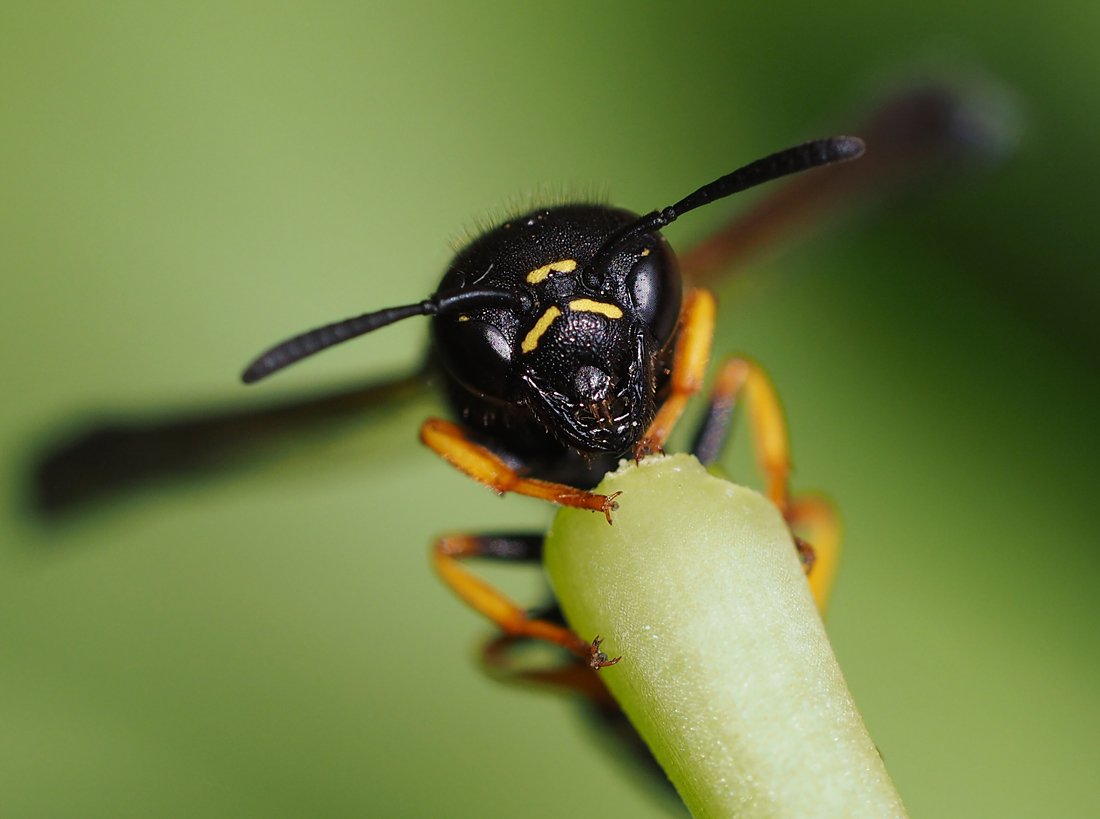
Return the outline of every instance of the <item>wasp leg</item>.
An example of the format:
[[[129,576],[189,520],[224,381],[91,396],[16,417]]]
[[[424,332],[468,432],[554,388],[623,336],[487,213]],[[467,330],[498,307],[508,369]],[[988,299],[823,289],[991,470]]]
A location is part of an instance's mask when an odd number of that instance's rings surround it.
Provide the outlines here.
[[[709,397],[706,411],[697,428],[690,452],[705,466],[710,466],[717,462],[732,432],[736,399],[740,384],[740,379],[724,365],[719,371]]]
[[[558,666],[544,665],[537,666],[525,653],[529,641],[524,638],[501,635],[485,646],[482,655],[482,668],[496,682],[548,694],[580,698],[598,740],[611,741],[607,748],[644,785],[656,787],[657,791],[678,801],[674,791],[646,744],[637,733],[607,688],[601,675],[595,674],[582,662],[565,660]],[[541,611],[539,615],[551,619],[560,618],[560,610],[554,606]]]
[[[600,637],[588,642],[560,623],[533,617],[504,594],[462,566],[460,561],[471,558],[492,558],[505,560],[536,561],[541,558],[542,541],[540,536],[495,535],[481,536],[455,534],[441,537],[434,545],[432,555],[434,568],[443,580],[465,603],[497,625],[506,635],[547,641],[566,649],[596,670],[617,663],[621,658],[610,659],[600,649]]]
[[[640,458],[648,454],[661,451],[690,398],[701,389],[708,363],[714,334],[716,305],[713,294],[701,287],[690,292],[681,314],[680,327],[672,362],[669,394],[643,437],[636,446],[635,457]]]
[[[741,395],[745,394],[757,461],[767,483],[766,493],[788,521],[790,505],[788,482],[790,471],[789,437],[780,402],[771,382],[760,367],[747,359],[733,358],[724,362],[715,381],[707,413],[696,436],[693,452],[702,463],[709,465],[716,460],[730,432],[733,412]]]
[[[833,506],[823,498],[813,496],[790,498],[789,477],[791,469],[789,438],[780,402],[771,381],[758,365],[741,357],[723,362],[715,382],[706,414],[696,436],[693,452],[702,463],[708,465],[716,461],[731,431],[734,408],[743,394],[747,405],[757,461],[767,483],[767,495],[776,505],[791,528],[819,610],[824,610],[835,577],[839,554],[839,525]]]
[[[420,440],[458,470],[502,494],[510,492],[551,501],[561,505],[602,512],[611,524],[611,514],[617,507],[615,500],[619,493],[605,496],[563,484],[522,477],[499,457],[483,446],[472,441],[461,427],[442,419],[430,418],[420,428]]]
[[[840,524],[834,507],[827,499],[814,495],[794,497],[788,511],[787,519],[793,530],[806,535],[806,539],[801,543],[812,542],[812,571],[808,571],[809,584],[819,611],[824,612],[835,580],[840,554]]]
[[[531,641],[527,638],[501,634],[486,644],[482,651],[482,667],[486,674],[499,682],[517,686],[536,687],[548,692],[579,695],[584,697],[600,708],[617,709],[617,704],[598,675],[592,674],[586,660],[581,662],[575,659],[564,660],[556,665],[535,665],[523,657],[523,649]],[[559,621],[554,612],[543,611],[539,614],[553,622]]]

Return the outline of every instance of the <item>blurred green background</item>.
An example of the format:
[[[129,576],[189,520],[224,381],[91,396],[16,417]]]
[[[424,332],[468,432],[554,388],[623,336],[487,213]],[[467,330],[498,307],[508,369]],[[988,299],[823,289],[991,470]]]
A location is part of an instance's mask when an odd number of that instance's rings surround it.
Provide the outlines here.
[[[433,288],[455,242],[503,207],[542,191],[601,191],[622,206],[648,211],[752,157],[854,121],[849,112],[909,74],[983,70],[1014,88],[1027,127],[1018,154],[997,170],[879,211],[765,259],[721,292],[720,352],[746,351],[766,364],[784,396],[794,439],[797,486],[827,489],[846,519],[846,552],[828,624],[850,684],[912,814],[927,816],[1095,816],[1100,737],[1096,507],[1100,279],[1096,214],[1100,5],[1064,0],[1044,4],[827,4],[782,0],[770,4],[502,3],[376,8],[360,3],[267,4],[7,3],[0,12],[0,232],[5,383],[0,439],[9,502],[0,561],[0,799],[4,816],[668,816],[679,812],[621,747],[603,740],[574,703],[492,683],[472,662],[488,628],[435,581],[426,563],[429,540],[440,531],[545,527],[550,511],[522,498],[500,500],[444,466],[416,444],[416,423],[436,407],[422,400],[254,470],[147,494],[50,526],[25,514],[25,465],[40,446],[88,412],[244,405],[410,368],[421,356],[427,326],[409,321],[246,392],[235,377],[248,357],[285,334],[371,308],[419,299]],[[704,210],[667,233],[685,248],[754,197]],[[538,582],[503,569],[492,576],[534,603]]]

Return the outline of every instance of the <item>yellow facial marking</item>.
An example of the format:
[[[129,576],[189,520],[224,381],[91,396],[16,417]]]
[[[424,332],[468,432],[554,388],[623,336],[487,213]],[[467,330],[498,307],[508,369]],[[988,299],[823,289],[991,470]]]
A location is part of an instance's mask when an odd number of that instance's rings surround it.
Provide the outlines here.
[[[622,318],[623,314],[622,310],[615,305],[596,301],[589,299],[577,299],[568,303],[569,310],[580,312],[591,312],[601,314],[611,319],[618,319]]]
[[[645,248],[640,255],[643,257],[650,255],[650,251],[651,252],[649,248]]]
[[[532,285],[537,284],[547,278],[553,273],[570,273],[575,271],[577,267],[577,262],[573,259],[565,259],[548,264],[530,271],[526,277],[526,282]]]
[[[525,337],[521,344],[521,349],[523,353],[529,353],[536,349],[543,334],[548,330],[551,325],[561,314],[561,310],[555,306],[551,306],[545,311]]]

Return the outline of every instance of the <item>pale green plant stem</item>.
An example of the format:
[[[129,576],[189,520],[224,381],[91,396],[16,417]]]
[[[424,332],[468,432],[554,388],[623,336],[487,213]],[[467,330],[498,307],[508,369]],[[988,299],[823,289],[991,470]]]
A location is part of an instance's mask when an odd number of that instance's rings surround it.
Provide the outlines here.
[[[599,672],[696,817],[904,817],[905,810],[848,691],[811,596],[787,526],[770,501],[751,490],[711,476],[691,456],[677,455],[627,465],[605,478],[598,492],[622,491],[613,527],[589,512],[564,509],[555,520],[547,540],[545,558],[548,573],[572,629],[585,636],[603,635],[605,651],[622,662]]]

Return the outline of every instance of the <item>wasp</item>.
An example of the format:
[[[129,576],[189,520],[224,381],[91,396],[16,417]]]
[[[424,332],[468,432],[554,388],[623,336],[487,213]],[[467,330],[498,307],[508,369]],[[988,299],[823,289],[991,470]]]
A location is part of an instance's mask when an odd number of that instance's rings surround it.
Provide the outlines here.
[[[685,294],[678,259],[660,230],[698,207],[780,177],[858,158],[865,150],[859,137],[839,136],[808,142],[758,159],[699,188],[672,205],[640,216],[621,208],[579,203],[535,210],[506,221],[478,237],[455,256],[434,294],[416,303],[374,311],[299,334],[268,349],[246,367],[241,379],[249,385],[330,347],[415,316],[431,317],[431,363],[456,422],[432,417],[421,425],[420,440],[455,468],[502,494],[511,492],[600,513],[612,524],[617,499],[591,490],[621,457],[639,458],[661,451],[689,398],[702,388],[715,325],[715,299],[707,289],[695,288]],[[511,637],[542,639],[563,647],[596,670],[617,663],[600,649],[601,638],[584,639],[557,622],[535,617],[458,564],[469,558],[529,561],[541,560],[540,535],[449,535],[436,541],[433,553],[436,570],[457,595]],[[763,372],[746,360],[736,359],[724,365],[694,451],[706,462],[713,460],[727,431],[731,408],[742,390],[756,396],[754,417],[771,498],[789,519],[795,514],[786,489],[789,457],[777,405]],[[812,548],[802,545],[804,562],[812,567]]]
[[[927,166],[927,158],[959,153],[975,140],[965,104],[951,91],[931,86],[888,101],[862,130],[873,150],[839,182],[818,169],[812,184],[794,184],[679,260],[660,231],[692,210],[770,180],[859,158],[865,143],[852,136],[813,141],[767,156],[708,183],[672,205],[641,216],[619,208],[582,202],[538,209],[507,220],[473,240],[453,258],[434,293],[420,302],[378,310],[312,330],[271,347],[246,367],[242,380],[251,384],[327,348],[411,317],[431,319],[431,345],[425,370],[435,373],[454,420],[429,419],[421,426],[420,439],[454,467],[500,493],[513,492],[594,511],[613,521],[617,499],[591,490],[619,460],[661,451],[689,398],[700,390],[707,367],[715,320],[715,298],[703,287],[685,288],[684,281],[700,282],[773,238],[776,231],[855,189],[879,187]],[[320,418],[359,420],[369,407],[414,393],[425,383],[424,370],[373,388],[356,388],[267,408],[99,423],[45,452],[34,468],[34,502],[49,517],[121,490],[147,486],[152,478],[225,469],[232,460]],[[440,537],[433,550],[434,565],[448,586],[512,638],[549,640],[597,670],[616,661],[602,653],[599,641],[572,634],[553,611],[534,617],[462,566],[470,558],[535,562],[541,558],[542,537],[529,534],[460,535]],[[692,450],[706,464],[716,460],[738,399],[746,399],[769,495],[792,525],[817,522],[828,534],[831,514],[824,507],[788,497],[788,439],[775,391],[760,367],[744,358],[722,364]],[[805,564],[812,569],[814,550],[798,541]],[[810,574],[816,592],[822,571]]]

